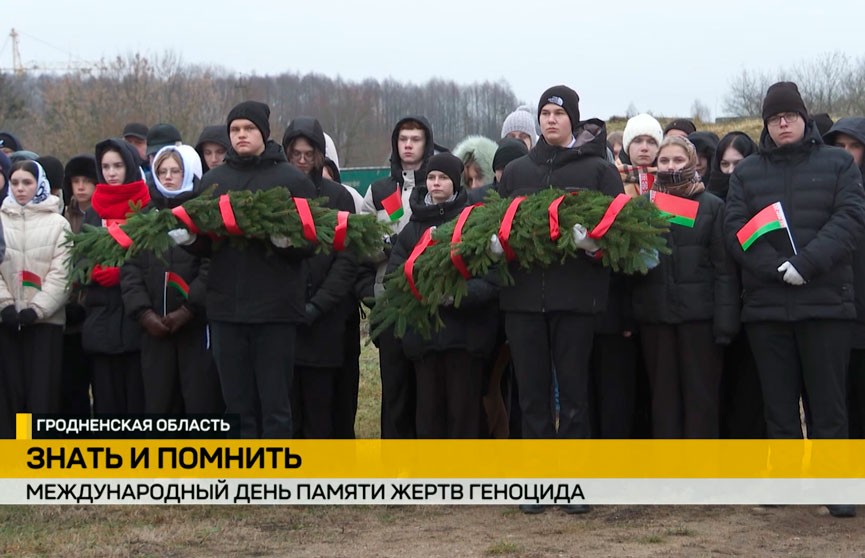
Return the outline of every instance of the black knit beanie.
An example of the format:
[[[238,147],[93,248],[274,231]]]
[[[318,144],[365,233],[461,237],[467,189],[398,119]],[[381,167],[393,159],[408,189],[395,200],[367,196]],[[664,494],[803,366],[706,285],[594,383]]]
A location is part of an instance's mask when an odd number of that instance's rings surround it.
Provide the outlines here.
[[[446,152],[436,154],[429,159],[427,166],[427,173],[434,171],[439,171],[445,174],[452,180],[454,187],[454,193],[459,191],[463,169],[463,164],[461,160],[451,153]]]
[[[267,104],[256,101],[244,101],[235,106],[229,113],[227,120],[230,135],[230,126],[233,121],[239,119],[246,119],[251,121],[260,131],[265,142],[270,138],[270,129],[269,122],[270,110]]]
[[[568,115],[571,122],[572,131],[576,129],[580,120],[579,105],[579,96],[574,90],[564,85],[558,85],[549,88],[542,94],[538,104],[537,116],[539,121],[541,111],[544,106],[548,104],[554,104],[563,108]]]
[[[492,166],[494,171],[504,169],[507,164],[516,159],[528,154],[528,149],[524,141],[513,138],[504,138],[499,142],[499,146],[494,154]]]
[[[687,135],[693,133],[697,131],[695,124],[691,120],[682,118],[684,119],[676,119],[667,124],[663,131],[665,136],[670,130],[678,130],[683,132]]]
[[[769,87],[763,102],[762,112],[762,116],[764,123],[770,117],[774,115],[786,112],[798,112],[806,121],[808,118],[808,112],[796,84],[792,82],[777,82]]]

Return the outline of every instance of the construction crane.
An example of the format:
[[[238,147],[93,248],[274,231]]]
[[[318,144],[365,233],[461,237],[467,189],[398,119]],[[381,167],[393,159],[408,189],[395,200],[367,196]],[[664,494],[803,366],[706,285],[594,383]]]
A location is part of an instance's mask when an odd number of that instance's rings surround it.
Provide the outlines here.
[[[70,53],[70,61],[67,63],[38,63],[34,62],[25,66],[21,58],[19,34],[13,27],[9,34],[12,45],[12,68],[4,68],[0,67],[0,72],[11,72],[18,76],[23,76],[28,72],[62,72],[79,71],[88,73],[103,66],[101,62],[72,61]],[[42,41],[38,41],[58,50],[63,50]]]

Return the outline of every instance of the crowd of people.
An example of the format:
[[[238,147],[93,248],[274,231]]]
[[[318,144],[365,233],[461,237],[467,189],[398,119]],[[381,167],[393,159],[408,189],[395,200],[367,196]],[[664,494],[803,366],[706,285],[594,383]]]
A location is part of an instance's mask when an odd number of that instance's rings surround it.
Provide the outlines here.
[[[625,276],[602,266],[598,244],[579,223],[570,232],[581,256],[534,269],[511,265],[512,282],[503,286],[492,276],[471,278],[459,306],[450,295],[439,301],[444,326],[427,339],[410,329],[399,338],[391,328],[376,338],[381,377],[381,437],[386,438],[865,438],[865,190],[865,117],[830,118],[809,113],[795,83],[779,81],[765,92],[760,139],[735,130],[720,138],[681,118],[664,127],[649,113],[629,118],[623,132],[608,134],[603,120],[581,117],[578,93],[564,84],[548,88],[534,107],[520,106],[503,121],[500,141],[471,135],[450,150],[436,144],[428,117],[408,114],[393,125],[389,175],[371,184],[364,195],[341,184],[335,144],[316,118],[301,116],[290,122],[279,144],[271,138],[268,105],[245,100],[230,111],[224,124],[205,127],[195,145],[185,144],[175,126],[133,124],[65,163],[26,151],[12,133],[0,132],[2,200],[0,250],[0,435],[12,436],[15,412],[60,413],[74,416],[140,414],[232,414],[240,417],[240,435],[249,438],[353,438],[360,372],[361,313],[384,294],[386,274],[399,271],[430,229],[451,220],[495,190],[502,197],[527,196],[552,186],[566,191],[595,190],[610,196],[670,196],[693,210],[691,220],[672,220],[666,238],[670,253],[649,256],[645,275]],[[142,253],[119,267],[95,266],[87,282],[72,284],[69,276],[67,234],[87,223],[101,228],[123,223],[133,211],[172,209],[212,188],[216,194],[286,187],[294,197],[324,198],[329,209],[374,215],[391,228],[378,258],[363,261],[344,252],[322,255],[279,236],[241,246],[181,226],[169,233],[175,244],[163,254]],[[742,233],[766,208],[779,207],[778,219],[745,242]],[[490,238],[490,257],[502,255],[502,240]],[[852,516],[852,506],[830,506],[833,515]],[[542,506],[522,506],[526,514],[544,511]],[[572,505],[569,513],[585,513],[587,506]]]

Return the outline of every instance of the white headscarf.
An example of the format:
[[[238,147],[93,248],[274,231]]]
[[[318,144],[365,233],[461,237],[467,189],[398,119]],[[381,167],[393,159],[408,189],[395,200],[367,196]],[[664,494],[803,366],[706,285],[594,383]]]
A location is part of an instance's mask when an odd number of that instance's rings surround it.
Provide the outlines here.
[[[153,172],[154,183],[159,192],[166,198],[173,198],[183,193],[192,191],[194,184],[194,178],[200,179],[202,175],[202,166],[200,157],[193,147],[185,144],[177,146],[173,145],[165,146],[158,151],[154,159],[154,162],[160,158],[165,152],[176,151],[182,160],[183,180],[179,189],[175,190],[169,190],[164,187],[158,176],[158,169],[154,167]]]
[[[40,164],[35,161],[27,161],[37,166],[37,173],[36,180],[37,186],[35,194],[28,204],[37,204],[46,200],[51,194],[51,188],[44,169]],[[12,194],[11,182],[7,187],[7,197],[11,198],[17,202]],[[18,204],[21,205],[28,205],[26,204]]]

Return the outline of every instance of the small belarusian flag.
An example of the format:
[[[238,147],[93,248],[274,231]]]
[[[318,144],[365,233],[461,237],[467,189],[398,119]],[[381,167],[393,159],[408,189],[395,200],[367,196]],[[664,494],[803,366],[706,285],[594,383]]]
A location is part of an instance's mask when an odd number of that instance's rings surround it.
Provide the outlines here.
[[[653,190],[649,192],[650,200],[654,203],[661,213],[670,218],[670,222],[683,226],[693,228],[699,207],[699,202],[692,200]]]
[[[766,207],[760,211],[745,224],[737,233],[737,238],[744,251],[748,249],[757,239],[769,232],[774,230],[783,229],[787,230],[794,253],[797,253],[796,247],[789,229],[785,215],[782,207],[781,202],[776,202]]]
[[[170,271],[165,273],[165,288],[167,292],[168,285],[176,289],[177,289],[182,296],[187,299],[189,298],[189,292],[190,288],[184,279],[178,274]]]
[[[42,281],[41,277],[34,273],[26,270],[22,271],[22,287],[31,287],[41,291],[42,288]]]
[[[398,221],[404,214],[402,203],[400,187],[397,186],[396,190],[391,194],[382,200],[382,206],[387,214],[390,221]]]

